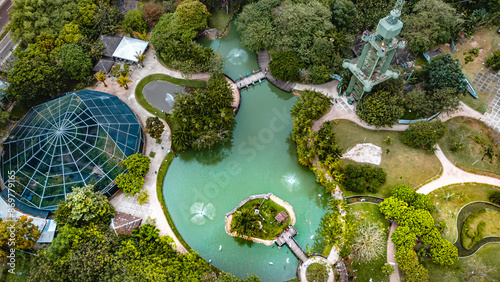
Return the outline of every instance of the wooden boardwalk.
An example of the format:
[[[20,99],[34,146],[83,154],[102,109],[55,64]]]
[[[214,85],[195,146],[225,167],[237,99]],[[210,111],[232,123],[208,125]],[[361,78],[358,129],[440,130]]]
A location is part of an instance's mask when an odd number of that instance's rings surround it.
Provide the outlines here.
[[[240,89],[241,89],[256,83],[260,82],[266,78],[264,73],[262,71],[258,71],[258,72],[243,78],[235,82],[239,90]]]
[[[281,81],[281,80],[274,78],[271,74],[269,70],[269,63],[271,60],[270,56],[267,50],[263,50],[258,53],[257,59],[260,70],[265,72],[264,73],[265,77],[274,85],[280,89],[287,92],[291,92],[294,86],[294,83]]]
[[[289,228],[281,233],[278,237],[276,241],[276,244],[280,247],[284,245],[285,244],[287,244],[290,249],[298,259],[304,262],[308,259],[305,253],[293,237],[294,236],[298,234],[297,230],[292,226],[289,226]]]

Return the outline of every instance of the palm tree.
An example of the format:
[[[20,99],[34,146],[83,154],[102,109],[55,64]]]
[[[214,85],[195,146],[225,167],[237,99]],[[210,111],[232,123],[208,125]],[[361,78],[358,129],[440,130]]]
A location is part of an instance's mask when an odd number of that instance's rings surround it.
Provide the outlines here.
[[[120,87],[124,87],[127,91],[128,89],[128,83],[133,82],[129,77],[128,79],[128,72],[125,76],[122,74],[120,74],[120,77],[116,80]]]
[[[147,35],[147,33],[145,30],[144,33],[140,33],[135,31],[133,33],[136,35],[138,39],[145,41],[149,41],[149,39]]]
[[[255,214],[253,209],[248,208],[244,208],[239,212],[234,212],[232,220],[232,227],[231,231],[236,232],[240,235],[244,235],[251,236],[251,233],[258,231],[259,221],[259,217]]]
[[[137,51],[135,56],[138,60],[139,63],[141,67],[144,67],[143,62],[146,57],[147,56],[143,53],[145,52],[141,52]]]
[[[107,87],[106,82],[105,84],[106,76],[102,71],[101,69],[99,72],[95,74],[95,76],[98,81],[103,83],[105,87]]]

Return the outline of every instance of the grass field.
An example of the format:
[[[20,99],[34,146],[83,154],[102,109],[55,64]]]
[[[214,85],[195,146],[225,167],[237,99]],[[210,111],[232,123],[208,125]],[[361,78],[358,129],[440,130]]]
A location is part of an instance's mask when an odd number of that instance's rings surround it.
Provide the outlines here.
[[[498,255],[500,252],[500,243],[486,244],[481,248],[472,256],[465,258],[460,258],[458,262],[451,266],[440,266],[429,261],[425,261],[423,264],[429,271],[430,281],[443,281],[449,282],[474,281],[499,281],[500,273],[500,258]],[[478,274],[485,274],[489,277],[479,277]],[[486,273],[482,272],[486,269]]]
[[[494,236],[500,236],[500,227],[498,224],[500,221],[500,212],[493,210],[488,210],[485,212],[480,214],[478,217],[474,218],[470,224],[470,227],[475,230],[480,222],[483,221],[486,223],[483,233],[483,237]],[[470,242],[471,242],[471,238],[467,237],[462,237],[462,241],[463,241],[465,246],[469,246]]]
[[[452,163],[473,171],[480,171],[500,175],[500,149],[494,145],[494,139],[490,136],[492,129],[480,121],[471,118],[457,117],[446,122],[447,130],[445,137],[439,142],[441,148],[446,156]],[[457,139],[462,139],[462,149],[455,152],[449,150]],[[489,146],[493,146],[493,149],[497,156],[492,159],[485,155],[486,150]],[[478,144],[483,142],[484,144]]]
[[[375,260],[368,263],[359,263],[353,262],[352,265],[356,277],[356,281],[371,281],[389,281],[389,277],[382,273],[381,268],[387,261],[386,251],[382,256]],[[389,224],[384,217],[379,211],[378,205],[369,203],[358,203],[349,205],[352,213],[357,213],[361,221],[368,221],[374,223],[380,223],[388,232]]]
[[[442,237],[453,243],[457,238],[457,233],[456,218],[459,211],[465,204],[475,201],[488,201],[490,195],[495,191],[500,190],[500,188],[484,185],[472,185],[456,185],[438,189],[429,194],[432,201],[436,208],[432,213],[432,215],[436,222],[444,221],[447,224]]]
[[[441,168],[441,164],[435,155],[431,155],[424,150],[409,147],[400,142],[399,139],[401,132],[387,131],[376,131],[363,128],[350,121],[340,119],[334,128],[339,145],[345,152],[350,148],[359,143],[370,143],[382,147],[382,160],[380,166],[384,169],[387,174],[387,181],[374,196],[389,197],[391,188],[399,184],[406,184],[415,187],[438,174]],[[387,145],[383,140],[389,137],[392,139],[392,145]],[[344,191],[346,196],[357,194],[348,191]],[[355,162],[348,160],[341,160],[346,164]],[[386,155],[386,149],[391,151]]]

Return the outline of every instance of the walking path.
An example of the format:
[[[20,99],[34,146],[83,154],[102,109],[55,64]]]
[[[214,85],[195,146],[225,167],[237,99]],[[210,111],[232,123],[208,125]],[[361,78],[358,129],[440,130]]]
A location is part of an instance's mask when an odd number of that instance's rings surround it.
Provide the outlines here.
[[[453,165],[446,157],[439,146],[437,144],[437,149],[435,153],[441,163],[443,168],[443,172],[441,176],[437,179],[426,184],[417,190],[417,193],[428,194],[435,190],[448,185],[452,184],[456,184],[468,182],[472,182],[483,183],[498,186],[500,186],[500,179],[492,177],[470,173],[460,169]]]
[[[257,54],[257,59],[260,70],[264,72],[265,76],[268,80],[270,82],[277,87],[282,90],[287,92],[291,92],[294,86],[294,83],[286,82],[283,81],[272,76],[269,70],[269,63],[271,59],[269,54],[267,50],[263,50]]]
[[[276,240],[276,243],[280,249],[285,243],[289,248],[300,261],[304,262],[308,260],[307,256],[303,250],[293,237],[298,234],[297,230],[295,229],[293,225],[291,225],[279,235],[278,236]]]
[[[392,242],[391,237],[395,230],[396,230],[397,226],[396,222],[394,220],[391,225],[388,238],[387,247],[387,263],[393,265],[395,269],[393,273],[389,276],[390,282],[398,282],[400,281],[399,270],[395,257],[396,248],[394,243]]]

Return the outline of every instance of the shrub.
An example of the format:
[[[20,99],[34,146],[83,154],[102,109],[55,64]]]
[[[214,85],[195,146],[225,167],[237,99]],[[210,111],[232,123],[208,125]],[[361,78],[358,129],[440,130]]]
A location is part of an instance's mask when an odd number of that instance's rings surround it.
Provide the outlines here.
[[[496,191],[490,196],[489,200],[493,203],[499,205],[500,205],[500,191]]]
[[[430,150],[437,142],[440,139],[445,135],[445,124],[439,120],[432,122],[428,122],[424,121],[411,124],[408,129],[404,131],[401,137],[401,142],[411,147],[421,148]]]
[[[149,202],[149,195],[147,191],[145,190],[141,190],[141,192],[139,192],[137,196],[137,200],[140,205],[144,205],[145,203]]]
[[[488,58],[485,62],[487,66],[492,68],[495,71],[499,71],[500,69],[500,50],[496,50],[498,51],[493,52],[492,56]]]
[[[364,97],[359,102],[356,113],[364,121],[371,125],[375,125],[377,127],[391,126],[398,123],[398,120],[404,115],[404,108],[402,107],[403,101],[402,96],[397,93],[393,95],[392,93],[385,91],[378,91],[380,92],[366,93]]]
[[[161,137],[162,134],[164,130],[164,125],[162,121],[157,117],[148,117],[146,121],[146,130],[151,137],[156,139],[160,137]]]
[[[299,78],[299,70],[301,67],[301,63],[298,57],[294,53],[290,52],[277,52],[273,54],[271,62],[269,63],[269,67],[272,75],[276,78],[280,79],[284,81],[297,81]],[[314,70],[312,74],[313,76],[313,80],[315,80],[314,75],[315,77]]]
[[[385,183],[387,175],[382,168],[377,167],[373,167],[369,165],[363,165],[351,164],[347,166],[346,173],[345,186],[347,190],[355,192],[360,193],[367,191],[372,193],[376,193],[381,185]]]
[[[393,265],[386,263],[381,267],[381,269],[383,274],[384,274],[388,276],[392,274],[393,272],[394,274],[395,269]]]
[[[393,188],[391,192],[391,196],[395,197],[408,203],[408,204],[412,204],[415,200],[417,196],[416,193],[413,188],[408,185],[398,185]]]
[[[467,56],[463,59],[465,59],[465,64],[468,64],[469,62],[473,62],[474,60],[470,54],[469,56]]]

